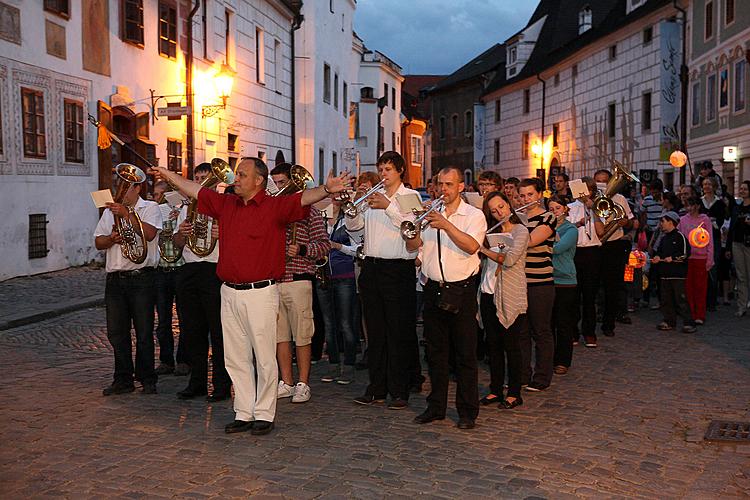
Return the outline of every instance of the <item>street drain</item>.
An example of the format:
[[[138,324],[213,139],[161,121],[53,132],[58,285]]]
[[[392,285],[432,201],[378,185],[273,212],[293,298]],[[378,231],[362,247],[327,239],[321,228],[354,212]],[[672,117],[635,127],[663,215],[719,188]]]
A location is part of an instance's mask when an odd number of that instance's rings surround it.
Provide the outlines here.
[[[705,435],[704,439],[710,441],[717,441],[741,443],[750,443],[750,423],[746,422],[718,421],[711,421]]]

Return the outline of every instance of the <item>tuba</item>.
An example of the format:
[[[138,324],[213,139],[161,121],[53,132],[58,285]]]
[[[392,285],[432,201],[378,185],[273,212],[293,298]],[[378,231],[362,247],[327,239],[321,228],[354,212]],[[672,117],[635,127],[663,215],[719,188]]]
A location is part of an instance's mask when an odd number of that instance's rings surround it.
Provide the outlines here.
[[[199,257],[206,257],[212,253],[216,244],[216,240],[211,237],[211,229],[214,223],[213,219],[203,214],[197,213],[197,207],[198,203],[197,199],[192,199],[188,206],[186,219],[193,227],[191,233],[188,237],[186,243],[192,252]],[[234,182],[234,174],[230,165],[225,161],[219,158],[214,158],[211,162],[211,172],[201,184],[202,188],[212,189],[220,183],[230,184]]]
[[[148,253],[148,247],[143,235],[143,228],[141,218],[133,207],[128,207],[129,217],[125,218],[118,216],[114,216],[115,228],[122,238],[121,249],[122,255],[127,259],[136,264],[144,263]],[[115,172],[118,179],[113,199],[115,203],[122,204],[129,189],[134,185],[143,183],[146,179],[146,175],[140,168],[128,163],[121,163],[115,166]],[[133,223],[137,224],[136,228]]]
[[[613,201],[612,197],[623,189],[625,185],[632,181],[640,184],[640,179],[632,173],[618,161],[613,160],[612,165],[612,177],[608,183],[604,192],[600,192],[593,201],[593,210],[597,216],[606,221],[603,235],[598,239],[603,243],[607,241],[615,232],[619,226],[619,222],[626,218],[626,213],[623,207]]]

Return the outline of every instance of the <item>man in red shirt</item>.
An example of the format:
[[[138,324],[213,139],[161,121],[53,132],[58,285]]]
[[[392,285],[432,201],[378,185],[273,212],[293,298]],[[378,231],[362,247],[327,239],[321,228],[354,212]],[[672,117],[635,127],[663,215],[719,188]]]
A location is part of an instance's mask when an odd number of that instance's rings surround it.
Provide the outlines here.
[[[267,434],[273,429],[276,406],[278,375],[276,356],[276,324],[280,298],[275,282],[283,277],[285,266],[285,230],[287,224],[307,217],[310,205],[332,194],[347,190],[352,180],[347,171],[337,177],[329,176],[325,184],[290,196],[272,197],[266,194],[268,168],[261,159],[244,157],[235,170],[234,194],[220,194],[207,189],[201,189],[200,185],[164,168],[155,168],[150,172],[170,182],[186,195],[198,199],[198,211],[220,221],[218,276],[223,283],[221,290],[221,312],[224,342],[225,365],[235,388],[235,420],[224,428],[228,434],[250,430],[253,435]]]

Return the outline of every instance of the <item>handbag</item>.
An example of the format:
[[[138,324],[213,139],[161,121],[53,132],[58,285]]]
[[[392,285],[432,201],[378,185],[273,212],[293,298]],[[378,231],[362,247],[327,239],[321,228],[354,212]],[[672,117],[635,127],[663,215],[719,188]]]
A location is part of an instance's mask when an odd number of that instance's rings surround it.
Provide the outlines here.
[[[436,306],[442,310],[452,314],[458,314],[460,311],[460,307],[463,300],[463,295],[464,291],[471,279],[470,278],[461,282],[453,283],[446,282],[443,270],[441,248],[440,229],[437,234],[438,251],[439,265],[442,281],[439,286],[437,293],[437,301]]]

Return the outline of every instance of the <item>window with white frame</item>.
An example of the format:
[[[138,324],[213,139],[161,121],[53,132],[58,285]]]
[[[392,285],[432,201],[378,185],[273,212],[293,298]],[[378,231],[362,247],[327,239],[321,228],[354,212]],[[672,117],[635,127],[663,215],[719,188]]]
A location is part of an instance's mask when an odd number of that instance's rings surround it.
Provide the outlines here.
[[[283,71],[283,58],[281,46],[281,42],[276,38],[274,41],[274,49],[273,53],[274,61],[274,80],[275,90],[280,93],[282,89]]]
[[[330,66],[326,63],[324,63],[323,72],[323,102],[330,104],[331,100],[331,70]]]
[[[716,118],[717,104],[717,78],[715,74],[707,76],[706,101],[706,122],[711,122]]]
[[[339,78],[338,74],[334,74],[333,94],[334,96],[334,109],[338,110],[339,102],[339,94],[338,90],[339,82]]]
[[[415,135],[411,135],[410,140],[410,146],[411,164],[422,164],[423,160],[422,153],[422,137]]]
[[[592,28],[592,22],[593,16],[591,8],[587,4],[579,13],[579,34],[582,34]]]
[[[72,163],[84,163],[84,128],[83,105],[81,102],[70,99],[64,99],[64,116],[65,154],[65,161]]]
[[[735,63],[734,70],[734,111],[739,112],[745,110],[746,92],[746,69],[747,65],[744,59]]]
[[[725,2],[724,15],[725,13],[725,27],[733,23],[735,19],[735,0],[724,0]]]
[[[708,1],[705,3],[704,16],[704,39],[708,40],[713,37],[714,27],[714,5],[713,1]]]
[[[347,115],[349,103],[348,102],[348,85],[346,81],[343,82],[342,95],[342,106],[343,116],[346,117]]]
[[[514,46],[509,48],[508,53],[508,64],[510,65],[514,64],[517,60],[517,48],[518,47]]]
[[[691,124],[694,126],[698,126],[700,123],[700,110],[701,112],[700,99],[701,93],[700,86],[700,82],[695,82],[692,86],[692,109]]]
[[[44,101],[44,95],[42,91],[26,88],[21,88],[22,108],[23,148],[24,156],[27,157],[43,159],[46,158],[46,135]]]
[[[265,52],[264,31],[260,27],[256,27],[256,44],[255,48],[256,56],[256,82],[260,84],[265,84]]]

